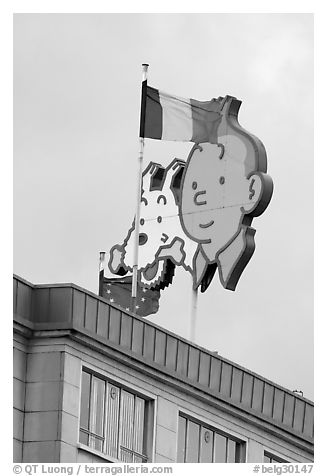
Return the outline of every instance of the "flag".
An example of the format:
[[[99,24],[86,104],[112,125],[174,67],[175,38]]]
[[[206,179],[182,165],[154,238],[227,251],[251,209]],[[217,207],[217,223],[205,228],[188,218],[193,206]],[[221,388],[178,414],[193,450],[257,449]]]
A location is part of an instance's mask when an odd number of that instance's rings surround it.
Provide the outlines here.
[[[146,79],[142,84],[141,118],[140,123],[140,137],[144,137],[161,140],[184,141],[189,141],[197,143],[208,142],[213,143],[217,143],[218,139],[218,127],[221,121],[221,108],[223,100],[221,97],[207,101],[199,101],[171,95],[158,90],[147,85]]]
[[[155,313],[159,310],[160,289],[147,289],[139,284],[137,287],[137,298],[131,298],[132,286],[132,276],[116,278],[106,278],[100,272],[100,278],[99,295],[108,301],[122,308],[123,310],[133,312],[142,317]],[[134,303],[134,299],[136,299],[135,305]]]

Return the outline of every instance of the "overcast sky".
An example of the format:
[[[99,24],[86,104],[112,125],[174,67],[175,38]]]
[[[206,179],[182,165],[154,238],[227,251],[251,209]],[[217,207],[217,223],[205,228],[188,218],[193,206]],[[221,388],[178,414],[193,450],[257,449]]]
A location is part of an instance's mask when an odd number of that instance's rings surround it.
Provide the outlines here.
[[[234,293],[223,289],[217,275],[206,293],[199,295],[196,343],[220,354],[292,390],[302,390],[307,398],[313,399],[313,17],[309,14],[185,14],[16,14],[14,20],[14,272],[33,283],[72,282],[96,293],[98,284],[98,254],[123,240],[134,217],[137,168],[141,67],[142,62],[150,63],[148,84],[180,96],[203,100],[228,94],[242,100],[239,118],[241,125],[261,139],[267,150],[269,174],[274,182],[274,197],[265,213],[252,222],[256,231],[256,250]],[[162,293],[159,313],[148,317],[151,321],[187,338],[190,318],[191,278],[183,269],[177,269],[174,283]],[[185,161],[193,144],[146,140],[144,166],[151,160],[167,166],[175,156]]]

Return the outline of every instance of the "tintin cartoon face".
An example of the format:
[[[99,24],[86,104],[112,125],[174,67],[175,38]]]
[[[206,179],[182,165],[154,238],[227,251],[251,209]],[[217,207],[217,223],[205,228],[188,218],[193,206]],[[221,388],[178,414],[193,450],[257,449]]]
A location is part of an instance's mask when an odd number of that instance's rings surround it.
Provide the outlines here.
[[[211,262],[217,255],[238,234],[244,214],[252,211],[256,206],[260,197],[262,186],[260,175],[249,173],[248,169],[246,145],[237,137],[233,135],[221,137],[218,145],[206,143],[194,147],[189,157],[182,187],[181,218],[184,230],[189,237],[201,244]],[[228,144],[228,148],[224,144]]]
[[[227,95],[222,102],[222,120],[218,127],[217,144],[206,143],[196,144],[190,152],[183,175],[179,211],[182,227],[186,235],[197,243],[197,249],[194,255],[192,268],[193,284],[194,289],[201,285],[201,292],[206,291],[218,267],[220,282],[226,289],[235,290],[237,283],[255,248],[254,238],[255,230],[251,225],[253,218],[263,213],[270,201],[273,189],[272,179],[266,174],[267,166],[266,150],[260,140],[248,132],[239,125],[237,117],[241,101]]]

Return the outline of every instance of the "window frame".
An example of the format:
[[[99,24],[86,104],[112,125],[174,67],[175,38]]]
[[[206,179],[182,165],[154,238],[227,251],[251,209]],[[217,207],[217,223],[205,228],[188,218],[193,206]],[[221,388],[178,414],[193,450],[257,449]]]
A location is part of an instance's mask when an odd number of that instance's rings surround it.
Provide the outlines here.
[[[292,463],[292,461],[283,459],[285,458],[284,454],[282,457],[278,452],[277,454],[274,452],[269,448],[264,448],[263,455],[263,463],[266,464],[276,464],[274,463],[287,464]],[[265,462],[265,457],[273,458],[276,461],[270,462]]]
[[[235,433],[234,431],[220,425],[218,426],[213,422],[204,417],[197,415],[192,412],[188,412],[181,408],[178,408],[177,417],[176,459],[176,463],[178,458],[179,424],[179,418],[182,417],[199,425],[209,430],[235,442],[239,444],[240,452],[240,462],[235,463],[233,464],[245,463],[247,462],[248,442],[248,438]],[[213,457],[214,455],[214,449],[213,451]],[[199,448],[200,451],[200,445]]]
[[[105,385],[104,412],[103,424],[104,428],[104,448],[107,441],[106,428],[107,430],[107,417],[106,413],[107,405],[107,385],[112,385],[144,400],[148,420],[144,422],[144,438],[146,438],[146,453],[141,456],[146,456],[147,460],[146,463],[150,463],[154,461],[155,443],[155,429],[157,410],[157,397],[153,394],[136,385],[106,371],[98,368],[86,362],[81,362],[80,371],[79,404],[77,446],[84,451],[94,454],[101,458],[114,463],[125,463],[120,459],[90,446],[80,441],[81,423],[82,380],[84,371],[104,381]]]

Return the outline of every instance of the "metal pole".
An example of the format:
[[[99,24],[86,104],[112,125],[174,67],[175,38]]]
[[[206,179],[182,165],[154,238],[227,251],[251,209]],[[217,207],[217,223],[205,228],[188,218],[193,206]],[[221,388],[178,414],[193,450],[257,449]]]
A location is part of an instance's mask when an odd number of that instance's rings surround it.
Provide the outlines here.
[[[104,270],[105,254],[107,253],[103,252],[100,252],[99,259],[99,296],[102,296],[102,292],[104,274]]]
[[[197,310],[198,298],[198,289],[194,290],[192,285],[192,292],[191,307],[191,311],[190,332],[190,340],[191,342],[195,342],[196,328]]]
[[[135,230],[134,253],[133,275],[132,280],[132,298],[137,298],[137,284],[138,262],[139,233],[140,211],[141,200],[142,182],[143,163],[144,147],[144,138],[140,136],[140,142],[139,165],[138,177],[137,188],[136,207],[135,220]],[[142,78],[142,82],[146,80],[147,76],[148,64],[142,64],[143,71]]]

